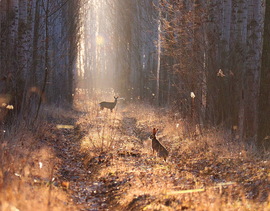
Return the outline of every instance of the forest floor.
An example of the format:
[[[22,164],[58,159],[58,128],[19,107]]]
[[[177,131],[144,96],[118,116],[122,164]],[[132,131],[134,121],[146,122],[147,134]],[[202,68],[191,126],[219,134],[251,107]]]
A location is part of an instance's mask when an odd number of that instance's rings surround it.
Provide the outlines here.
[[[269,155],[261,155],[249,150],[232,138],[230,134],[214,128],[192,136],[190,125],[179,118],[177,114],[154,108],[148,105],[119,103],[113,112],[106,110],[99,111],[98,100],[93,101],[82,101],[76,104],[77,110],[47,107],[44,111],[46,118],[39,126],[31,129],[25,124],[7,131],[1,130],[0,149],[0,210],[22,211],[29,210],[173,210],[270,210],[270,162]],[[169,156],[167,162],[153,154],[149,137],[154,127],[160,129],[157,138],[169,150]]]

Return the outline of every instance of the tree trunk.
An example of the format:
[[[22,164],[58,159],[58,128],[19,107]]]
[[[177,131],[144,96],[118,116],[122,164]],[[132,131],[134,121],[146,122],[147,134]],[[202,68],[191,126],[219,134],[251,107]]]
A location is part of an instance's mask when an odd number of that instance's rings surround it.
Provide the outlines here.
[[[161,14],[161,9],[159,8],[158,30],[157,47],[157,62],[156,79],[156,104],[159,105],[160,101],[160,74],[161,58],[161,17],[162,19]],[[160,4],[160,2],[157,3]]]
[[[258,104],[259,94],[260,72],[261,68],[262,48],[262,42],[263,22],[262,24],[263,16],[261,2],[261,0],[254,0],[249,2],[247,6],[248,6],[247,36],[247,55],[245,71],[243,74],[243,85],[242,89],[243,95],[243,120],[242,118],[243,132],[242,137],[245,142],[253,146],[255,145],[257,140],[258,122]]]
[[[270,147],[270,122],[269,118],[270,114],[270,91],[269,93],[270,87],[270,39],[269,41],[270,33],[270,1],[266,1],[266,5],[264,23],[263,46],[262,64],[261,73],[260,91],[259,102],[259,114],[258,137],[258,147],[263,148],[269,149]]]

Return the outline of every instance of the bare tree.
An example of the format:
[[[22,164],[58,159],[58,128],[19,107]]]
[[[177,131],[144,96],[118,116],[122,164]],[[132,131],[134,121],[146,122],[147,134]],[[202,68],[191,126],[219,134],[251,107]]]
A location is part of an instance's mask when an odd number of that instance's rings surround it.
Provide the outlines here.
[[[72,1],[60,0],[56,1],[44,0],[23,1],[13,0],[5,0],[0,2],[1,39],[0,46],[0,57],[1,67],[0,72],[3,77],[0,89],[0,93],[7,96],[8,102],[14,106],[14,110],[9,113],[15,117],[22,113],[21,111],[29,111],[28,108],[43,102],[46,96],[48,102],[72,102],[73,87],[72,89],[74,65],[77,53],[78,34],[80,1]],[[54,92],[59,85],[60,80],[62,88],[61,92]],[[35,106],[31,109],[38,113]],[[30,100],[34,96],[36,96],[34,101]],[[30,112],[25,112],[28,116]]]

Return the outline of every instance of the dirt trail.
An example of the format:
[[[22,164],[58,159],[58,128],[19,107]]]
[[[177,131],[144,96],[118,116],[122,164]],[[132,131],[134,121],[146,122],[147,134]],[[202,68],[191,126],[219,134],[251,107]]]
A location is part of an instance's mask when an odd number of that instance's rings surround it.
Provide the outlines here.
[[[138,208],[135,202],[137,200],[135,191],[130,197],[135,197],[134,201],[129,204],[123,200],[123,204],[119,204],[119,198],[122,198],[123,194],[127,195],[127,189],[132,190],[133,186],[136,191],[141,189],[146,193],[155,185],[159,184],[157,188],[161,188],[168,185],[168,177],[172,178],[172,175],[167,175],[168,163],[166,163],[152,154],[150,149],[149,126],[142,124],[138,126],[139,120],[130,115],[130,112],[124,112],[117,114],[103,112],[100,116],[96,116],[95,119],[104,118],[106,122],[100,122],[100,126],[105,129],[113,126],[105,118],[112,118],[112,120],[117,122],[112,130],[116,137],[112,141],[114,146],[104,149],[104,153],[97,147],[92,150],[93,146],[82,151],[81,142],[84,137],[91,136],[88,132],[89,128],[96,130],[97,125],[91,125],[92,122],[87,115],[83,117],[74,130],[68,129],[52,131],[58,137],[62,137],[55,140],[54,145],[56,156],[61,160],[58,165],[56,178],[62,182],[64,186],[68,186],[68,191],[75,203],[83,210],[118,210]],[[161,168],[157,171],[164,171],[163,175],[159,173],[161,177],[155,179],[154,169],[157,165]],[[145,196],[138,198],[142,201],[154,200],[154,197],[150,197],[146,194]]]
[[[192,136],[190,124],[178,118],[172,113],[146,105],[138,104],[120,105],[112,112],[106,110],[100,111],[97,102],[83,102],[79,107],[82,111],[77,111],[51,107],[46,108],[49,113],[36,129],[23,127],[3,137],[0,146],[0,210],[68,210],[72,211],[77,210],[168,210],[270,210],[270,165],[269,156],[252,152],[232,138],[230,134],[215,128],[208,130],[197,136]],[[169,157],[167,163],[152,153],[150,135],[154,127],[160,129],[156,137],[169,150]]]
[[[193,141],[191,146],[184,141],[175,143],[175,137],[180,141],[179,132],[170,138],[170,142],[166,141],[170,132],[167,122],[159,115],[155,118],[147,111],[148,116],[141,114],[135,109],[131,111],[130,109],[112,112],[93,110],[87,114],[83,115],[77,123],[74,129],[53,130],[57,138],[53,144],[56,154],[59,159],[55,172],[55,176],[66,189],[79,210],[205,210],[211,205],[213,209],[222,209],[230,200],[234,201],[246,194],[250,194],[250,199],[256,198],[264,204],[267,200],[269,192],[267,189],[259,190],[263,186],[269,188],[270,183],[267,177],[268,161],[254,163],[250,160],[246,160],[236,157],[218,159],[216,152],[209,152],[209,143],[197,141],[197,143]],[[149,137],[151,130],[155,125],[165,132],[160,134],[160,138],[170,151],[169,161],[165,162],[151,153],[151,143]],[[254,187],[246,177],[246,183],[242,185],[238,173],[247,174],[252,182],[257,182]],[[255,178],[255,169],[251,170],[255,166],[260,169],[260,178]],[[246,168],[239,169],[239,165],[246,165]],[[250,207],[259,205],[250,203]],[[198,148],[192,147],[197,144]],[[230,205],[232,207],[240,205]]]

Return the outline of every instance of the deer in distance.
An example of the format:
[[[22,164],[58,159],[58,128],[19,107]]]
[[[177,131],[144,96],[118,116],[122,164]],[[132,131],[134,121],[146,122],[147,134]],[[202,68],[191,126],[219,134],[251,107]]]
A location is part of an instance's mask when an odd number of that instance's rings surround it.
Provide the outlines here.
[[[167,158],[169,154],[169,153],[166,149],[156,138],[156,134],[158,130],[158,129],[153,128],[153,132],[151,136],[150,137],[152,140],[152,144],[153,154],[156,150],[158,156],[163,158],[165,162]]]
[[[113,102],[108,102],[104,101],[100,103],[99,104],[102,111],[105,107],[106,108],[111,110],[111,113],[115,107],[116,106],[118,97],[114,97],[115,101]]]

